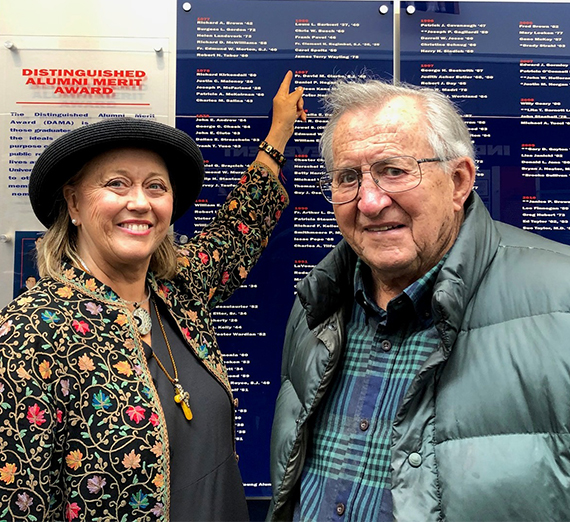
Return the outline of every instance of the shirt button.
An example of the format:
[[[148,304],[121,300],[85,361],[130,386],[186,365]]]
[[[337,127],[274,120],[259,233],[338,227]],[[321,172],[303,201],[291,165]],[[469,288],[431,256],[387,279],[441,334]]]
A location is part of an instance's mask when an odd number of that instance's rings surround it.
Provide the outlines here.
[[[362,431],[366,431],[369,427],[369,421],[366,419],[362,419],[360,422],[360,428]]]
[[[383,340],[381,343],[381,349],[386,352],[388,352],[391,348],[392,345],[390,341],[388,340]]]
[[[345,506],[343,503],[339,503],[336,507],[336,512],[338,516],[342,516],[344,514],[345,510]]]
[[[420,454],[416,452],[412,452],[414,453],[409,454],[408,459],[409,464],[413,467],[418,467],[420,466],[422,462],[422,458]]]
[[[336,331],[337,327],[335,323],[332,323],[328,325],[328,328],[333,331]]]

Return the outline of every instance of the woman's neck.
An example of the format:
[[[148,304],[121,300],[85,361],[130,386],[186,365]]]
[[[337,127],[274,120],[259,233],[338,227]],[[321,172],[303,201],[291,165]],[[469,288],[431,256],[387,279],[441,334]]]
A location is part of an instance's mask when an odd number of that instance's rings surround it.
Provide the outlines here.
[[[137,302],[143,301],[148,295],[146,276],[148,270],[148,266],[144,267],[122,266],[117,267],[103,262],[99,262],[89,255],[78,256],[79,263],[78,267],[90,274],[109,287],[121,298],[126,301]]]

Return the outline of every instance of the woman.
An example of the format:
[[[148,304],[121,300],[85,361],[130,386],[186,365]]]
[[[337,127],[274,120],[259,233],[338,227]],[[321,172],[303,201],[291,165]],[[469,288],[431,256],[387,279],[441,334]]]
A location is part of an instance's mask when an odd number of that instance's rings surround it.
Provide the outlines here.
[[[189,208],[199,192],[204,174],[201,152],[187,134],[159,123],[122,118],[102,121],[70,132],[53,142],[36,162],[30,181],[30,198],[37,217],[48,229],[37,250],[41,278],[37,286],[12,302],[0,314],[0,520],[246,520],[247,510],[235,453],[233,426],[234,405],[228,380],[211,324],[210,309],[238,288],[259,256],[288,199],[276,175],[285,158],[280,155],[292,133],[295,119],[304,119],[301,88],[289,93],[292,75],[289,71],[275,96],[272,127],[257,157],[211,223],[187,245],[176,249],[168,233],[169,225]]]

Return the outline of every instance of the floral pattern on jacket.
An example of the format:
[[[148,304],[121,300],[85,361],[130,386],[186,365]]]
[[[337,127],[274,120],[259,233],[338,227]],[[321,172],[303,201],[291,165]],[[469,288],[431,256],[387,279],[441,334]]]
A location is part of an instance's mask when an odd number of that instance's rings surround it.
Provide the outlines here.
[[[32,289],[10,303],[0,314],[0,520],[168,520],[170,497],[168,438],[165,419],[131,312],[112,290],[85,272],[66,265],[60,280],[43,279]],[[216,219],[179,251],[179,271],[172,281],[156,280],[150,273],[148,280],[154,294],[166,303],[189,347],[226,389],[231,400],[231,389],[208,312],[240,286],[257,260],[288,200],[283,188],[267,168],[260,164],[253,164],[219,210]]]

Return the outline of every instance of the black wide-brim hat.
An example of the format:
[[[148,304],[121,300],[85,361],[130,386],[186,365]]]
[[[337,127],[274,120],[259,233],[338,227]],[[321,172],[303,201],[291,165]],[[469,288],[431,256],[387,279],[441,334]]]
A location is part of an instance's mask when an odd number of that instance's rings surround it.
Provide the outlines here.
[[[32,170],[29,182],[29,195],[34,214],[47,229],[54,223],[64,202],[62,189],[79,171],[86,163],[98,155],[112,149],[131,147],[154,151],[162,157],[166,165],[174,192],[173,222],[184,214],[197,198],[204,180],[204,162],[200,150],[192,138],[183,131],[155,121],[123,117],[117,117],[100,121],[71,130],[48,145],[38,158]]]

